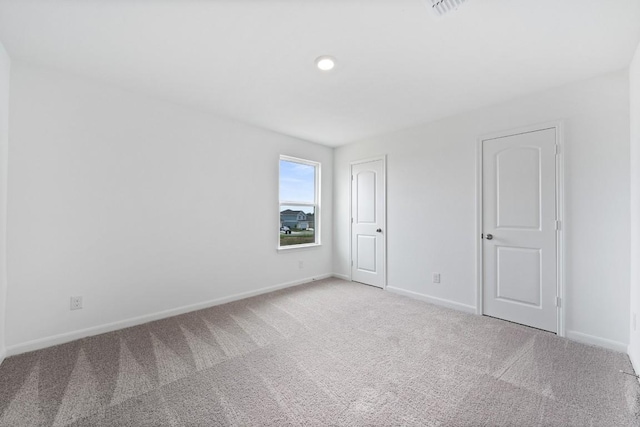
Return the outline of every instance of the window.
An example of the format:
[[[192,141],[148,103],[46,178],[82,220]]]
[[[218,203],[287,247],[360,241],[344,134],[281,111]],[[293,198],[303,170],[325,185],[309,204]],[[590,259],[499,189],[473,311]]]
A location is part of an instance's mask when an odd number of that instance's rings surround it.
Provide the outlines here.
[[[279,171],[279,203],[280,227],[279,248],[287,248],[316,245],[320,244],[319,234],[320,224],[319,212],[320,164],[315,162],[284,156],[280,156]]]

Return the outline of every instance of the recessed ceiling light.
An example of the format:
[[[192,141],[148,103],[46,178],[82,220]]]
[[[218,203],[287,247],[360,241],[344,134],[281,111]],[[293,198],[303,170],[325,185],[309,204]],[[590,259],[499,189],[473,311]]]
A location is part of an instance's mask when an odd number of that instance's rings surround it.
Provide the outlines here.
[[[315,62],[317,67],[322,71],[328,71],[332,70],[335,66],[335,60],[333,57],[327,56],[321,56],[317,58]]]

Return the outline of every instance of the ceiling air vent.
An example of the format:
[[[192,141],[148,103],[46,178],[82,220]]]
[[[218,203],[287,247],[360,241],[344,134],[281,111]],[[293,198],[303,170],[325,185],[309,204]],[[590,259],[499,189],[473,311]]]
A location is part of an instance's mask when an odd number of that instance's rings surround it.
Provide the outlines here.
[[[441,17],[446,15],[455,10],[467,1],[465,0],[426,0],[427,5],[430,6],[435,15]]]

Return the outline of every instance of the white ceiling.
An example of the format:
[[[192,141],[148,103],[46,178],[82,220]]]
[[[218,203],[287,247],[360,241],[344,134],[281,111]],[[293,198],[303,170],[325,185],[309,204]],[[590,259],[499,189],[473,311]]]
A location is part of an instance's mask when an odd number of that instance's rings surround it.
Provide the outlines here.
[[[422,0],[64,0],[0,0],[0,39],[13,58],[97,78],[131,89],[333,147],[374,135],[436,119],[529,93],[627,67],[640,38],[640,0],[469,0],[461,9],[442,19],[435,19]],[[314,65],[315,57],[326,54],[336,57],[337,65],[333,72],[319,72]]]

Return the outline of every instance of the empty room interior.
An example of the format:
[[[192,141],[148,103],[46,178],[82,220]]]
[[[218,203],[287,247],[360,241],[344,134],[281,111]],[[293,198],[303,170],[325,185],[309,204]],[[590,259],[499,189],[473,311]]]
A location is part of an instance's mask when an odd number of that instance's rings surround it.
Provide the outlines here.
[[[216,425],[455,426],[640,426],[640,170],[640,0],[539,0],[157,0],[0,0],[0,426],[212,426]]]

